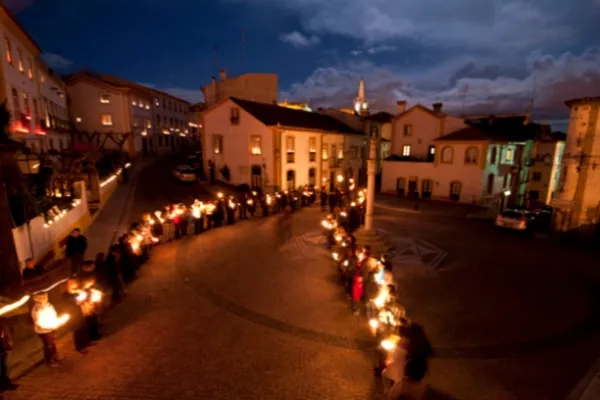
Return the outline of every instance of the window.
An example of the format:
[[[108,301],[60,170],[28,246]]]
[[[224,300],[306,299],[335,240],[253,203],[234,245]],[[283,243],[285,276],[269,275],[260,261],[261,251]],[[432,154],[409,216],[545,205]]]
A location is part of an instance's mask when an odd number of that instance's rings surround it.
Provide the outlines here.
[[[146,127],[149,129],[153,128],[152,127],[152,122],[149,118],[146,122]]]
[[[503,188],[507,188],[508,185],[509,175],[505,175],[503,181]]]
[[[217,155],[223,153],[223,136],[221,135],[213,135],[213,153]]]
[[[166,101],[163,100],[162,105],[163,103],[163,109],[166,109]]]
[[[12,89],[12,96],[13,106],[13,110],[15,113],[20,113],[20,102],[18,93],[17,89],[13,88]]]
[[[100,102],[103,104],[109,104],[110,102],[110,96],[107,94],[102,94],[100,97]]]
[[[344,150],[343,145],[341,145],[339,146],[338,155],[338,159],[343,159],[344,157]]]
[[[168,128],[168,123],[167,116],[163,116],[163,124],[162,126],[166,128]]]
[[[402,152],[402,156],[406,157],[410,156],[411,148],[411,146],[409,145],[403,145]]]
[[[18,62],[18,66],[19,72],[24,73],[24,69],[22,53],[20,49],[17,49]]]
[[[314,187],[316,184],[316,169],[314,168],[310,168],[309,171],[309,186]]]
[[[257,135],[252,135],[250,138],[250,153],[253,155],[261,155],[262,153],[262,149],[261,136]]]
[[[465,164],[477,164],[478,150],[476,147],[470,147],[466,150],[465,155]]]
[[[38,109],[38,104],[36,99],[34,99],[32,100],[33,106],[33,111],[35,116],[39,116]]]
[[[5,45],[5,55],[8,63],[12,65],[13,62],[12,53],[10,40],[5,35],[4,39]]]
[[[158,137],[158,146],[163,146],[163,137],[164,136],[160,135]]]
[[[111,126],[113,125],[112,116],[111,114],[101,114],[101,125],[106,126]]]
[[[497,160],[497,149],[494,145],[491,150],[490,162],[491,164],[495,164]]]
[[[337,145],[333,144],[331,146],[331,153],[334,160],[337,160],[338,153],[337,152]]]
[[[174,126],[174,121],[172,117],[170,117],[169,120],[169,127],[171,130]]]
[[[30,117],[31,117],[31,112],[29,102],[28,94],[24,92],[23,93],[23,98],[25,114]]]
[[[33,78],[32,61],[30,57],[28,60],[28,66],[27,64],[28,70],[28,78],[31,80],[33,80]]]
[[[371,127],[371,136],[374,137],[378,137],[379,135],[379,127],[377,125],[373,124]]]
[[[358,157],[358,147],[356,146],[352,146],[351,149],[351,156],[352,160],[356,160]]]
[[[405,124],[403,127],[403,135],[406,137],[412,136],[413,126],[412,124]]]
[[[442,149],[441,158],[441,162],[444,163],[452,163],[453,159],[453,149],[450,147],[445,147]]]
[[[287,173],[287,190],[295,190],[296,186],[295,185],[295,171],[293,170],[288,170]]]
[[[537,182],[541,181],[542,177],[542,173],[540,172],[533,172],[532,177],[532,181]]]
[[[155,98],[154,101],[156,107],[159,107],[160,105],[159,99],[157,98]]]
[[[39,80],[40,78],[40,84],[42,84],[42,86],[45,82],[45,77],[44,75],[40,75]]]
[[[459,201],[460,197],[461,189],[462,185],[459,181],[455,181],[450,183],[450,199],[455,201]]]
[[[286,136],[286,141],[287,163],[294,163],[295,161],[295,138],[291,136]]]
[[[316,161],[317,143],[317,138],[315,137],[310,137],[309,140],[309,162],[314,162]]]
[[[136,100],[132,100],[132,106],[137,106],[137,104]]]
[[[505,163],[512,163],[513,161],[513,150],[512,148],[508,148],[506,149],[505,158]]]
[[[322,160],[328,160],[328,146],[327,144],[323,144],[322,149]]]
[[[539,200],[539,191],[529,191],[529,200],[535,201]]]
[[[236,125],[239,124],[240,117],[239,112],[239,108],[232,108],[230,111],[230,121],[232,125]]]
[[[135,117],[133,121],[133,125],[134,127],[138,127],[140,124],[140,119],[139,117]]]

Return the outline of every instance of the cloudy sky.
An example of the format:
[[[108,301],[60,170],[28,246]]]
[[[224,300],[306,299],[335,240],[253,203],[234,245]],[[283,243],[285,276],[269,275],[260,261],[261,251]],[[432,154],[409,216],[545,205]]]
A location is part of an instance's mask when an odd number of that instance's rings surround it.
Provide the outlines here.
[[[600,94],[600,0],[257,0],[8,0],[4,0],[46,53],[46,58],[58,71],[69,72],[83,66],[154,86],[193,101],[203,99],[199,88],[223,67],[232,75],[247,72],[275,72],[279,74],[281,97],[323,106],[351,106],[361,76],[366,80],[367,95],[375,109],[394,109],[396,100],[426,104],[441,101],[447,111],[457,113],[525,112],[530,98],[535,98],[534,114],[538,120],[559,122],[566,116],[565,98]],[[242,37],[244,27],[247,32],[247,59],[244,64]]]

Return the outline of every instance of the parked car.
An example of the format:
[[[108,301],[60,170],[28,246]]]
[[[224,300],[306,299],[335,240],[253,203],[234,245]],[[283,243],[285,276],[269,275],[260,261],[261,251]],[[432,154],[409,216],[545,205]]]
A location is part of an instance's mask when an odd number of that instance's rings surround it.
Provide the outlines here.
[[[528,230],[534,222],[535,218],[534,214],[526,210],[506,210],[496,217],[495,226],[508,229],[522,231]]]
[[[178,180],[182,182],[189,183],[197,181],[197,176],[193,169],[188,165],[177,165],[172,171],[174,177]]]

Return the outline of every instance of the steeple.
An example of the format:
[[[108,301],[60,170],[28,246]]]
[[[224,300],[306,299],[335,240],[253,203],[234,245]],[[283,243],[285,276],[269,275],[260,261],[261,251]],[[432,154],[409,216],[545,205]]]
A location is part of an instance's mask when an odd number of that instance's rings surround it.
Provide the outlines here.
[[[354,102],[354,109],[357,114],[363,116],[369,114],[368,103],[365,96],[365,88],[364,79],[361,78],[360,83],[359,81],[358,96]]]

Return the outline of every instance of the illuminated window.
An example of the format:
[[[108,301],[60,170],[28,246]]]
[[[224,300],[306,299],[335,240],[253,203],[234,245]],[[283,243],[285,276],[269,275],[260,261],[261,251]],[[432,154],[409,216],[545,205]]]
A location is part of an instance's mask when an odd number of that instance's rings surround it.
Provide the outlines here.
[[[137,106],[137,103],[134,99],[132,102],[132,106]]]
[[[30,57],[28,60],[28,76],[30,80],[33,80],[33,78],[32,61]]]
[[[146,110],[150,110],[150,103],[147,103],[145,106]]]
[[[160,102],[158,98],[155,98],[154,100],[155,106],[159,107],[160,106]]]
[[[223,153],[223,136],[221,135],[213,135],[213,153],[217,155]]]
[[[20,49],[17,49],[18,63],[18,68],[21,73],[24,73],[24,69],[22,53]]]
[[[344,157],[344,149],[343,145],[340,145],[339,149],[338,150],[338,159],[343,159]]]
[[[40,83],[43,84],[45,83],[45,77],[44,75],[40,75]]]
[[[286,140],[287,164],[288,163],[294,163],[295,161],[295,138],[292,136],[288,136],[287,135]]]
[[[106,126],[111,126],[113,125],[112,116],[111,114],[101,114],[101,125]]]
[[[152,122],[151,120],[147,120],[146,123],[147,128],[150,129],[152,128]]]
[[[511,163],[513,160],[513,150],[512,148],[508,148],[506,149],[505,158],[505,163]]]
[[[403,127],[403,135],[407,137],[412,136],[413,127],[412,124],[405,124]]]
[[[441,156],[441,162],[444,163],[452,163],[453,159],[453,149],[450,147],[445,147],[442,149]]]
[[[137,117],[135,117],[133,121],[133,125],[134,127],[138,127],[140,124],[140,119]]]
[[[107,94],[102,94],[100,98],[100,102],[103,104],[109,104],[110,102],[110,96]]]
[[[309,162],[315,162],[316,160],[317,146],[317,138],[315,137],[310,137],[309,140]]]
[[[402,156],[408,157],[409,155],[410,157],[411,150],[411,146],[409,145],[403,145],[402,152]]]
[[[323,144],[322,149],[322,160],[328,160],[328,146],[327,144]]]
[[[477,162],[478,155],[478,151],[476,147],[470,147],[466,150],[465,155],[465,163],[468,164],[476,164]]]
[[[262,153],[262,148],[261,137],[257,135],[252,135],[250,138],[250,151],[252,155],[261,155]]]
[[[288,170],[286,175],[287,179],[287,190],[294,190],[296,189],[295,180],[295,171],[293,170]]]
[[[13,61],[11,46],[10,40],[5,36],[4,40],[5,42],[5,52],[6,58],[8,63],[12,65]]]

